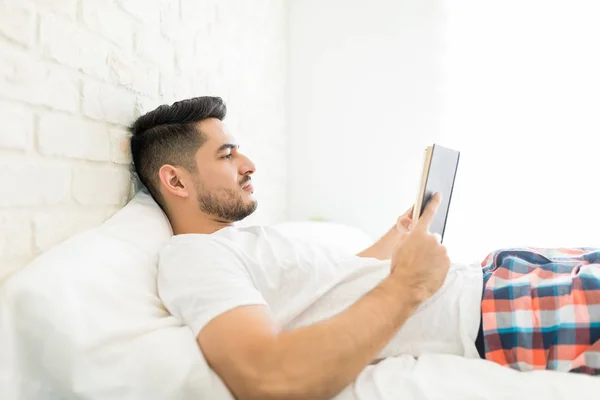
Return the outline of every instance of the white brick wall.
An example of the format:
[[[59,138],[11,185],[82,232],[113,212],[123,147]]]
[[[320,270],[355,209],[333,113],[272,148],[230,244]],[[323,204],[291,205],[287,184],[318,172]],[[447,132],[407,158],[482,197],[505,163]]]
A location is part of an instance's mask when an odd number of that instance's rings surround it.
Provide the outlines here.
[[[34,113],[26,106],[5,101],[0,101],[0,120],[3,126],[0,130],[0,148],[10,149],[27,150],[31,148],[33,142],[34,128]]]
[[[0,0],[0,160],[0,281],[40,253],[65,239],[106,219],[126,203],[131,194],[129,135],[126,128],[137,116],[159,105],[193,96],[220,95],[227,101],[229,110],[228,122],[245,150],[258,164],[255,180],[260,203],[258,212],[245,223],[270,223],[286,218],[286,54],[287,36],[285,0],[180,0]]]
[[[38,127],[38,149],[40,153],[45,156],[60,156],[98,161],[110,161],[110,143],[106,124],[100,122],[90,121],[84,118],[52,113],[41,116]]]
[[[35,14],[31,11],[17,4],[4,4],[0,3],[0,31],[4,36],[21,44],[26,45],[30,45],[33,43],[35,36]]]

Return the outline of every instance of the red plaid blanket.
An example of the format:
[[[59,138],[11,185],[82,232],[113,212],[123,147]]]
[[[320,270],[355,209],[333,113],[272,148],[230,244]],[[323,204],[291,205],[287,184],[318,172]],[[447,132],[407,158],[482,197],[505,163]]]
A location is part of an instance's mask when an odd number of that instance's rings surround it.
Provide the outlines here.
[[[600,249],[586,248],[555,249],[535,248],[515,248],[500,250],[489,254],[482,263],[484,275],[484,287],[482,305],[482,325],[486,359],[523,371],[546,369],[600,375]]]

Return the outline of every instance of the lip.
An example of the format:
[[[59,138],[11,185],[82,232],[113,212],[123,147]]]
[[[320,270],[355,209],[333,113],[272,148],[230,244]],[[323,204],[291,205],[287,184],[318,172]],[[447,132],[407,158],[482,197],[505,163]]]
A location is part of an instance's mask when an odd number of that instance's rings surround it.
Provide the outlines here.
[[[249,192],[253,192],[254,189],[251,183],[249,183],[245,184],[242,188],[244,190]]]

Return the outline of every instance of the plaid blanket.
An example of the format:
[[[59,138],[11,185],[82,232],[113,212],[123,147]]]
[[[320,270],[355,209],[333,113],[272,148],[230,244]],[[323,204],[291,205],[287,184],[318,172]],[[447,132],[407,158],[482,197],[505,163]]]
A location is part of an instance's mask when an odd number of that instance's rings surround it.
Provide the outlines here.
[[[503,249],[489,254],[482,263],[484,278],[484,286],[482,304],[482,327],[486,359],[522,371],[544,369],[600,375],[600,249],[582,248],[524,248]]]

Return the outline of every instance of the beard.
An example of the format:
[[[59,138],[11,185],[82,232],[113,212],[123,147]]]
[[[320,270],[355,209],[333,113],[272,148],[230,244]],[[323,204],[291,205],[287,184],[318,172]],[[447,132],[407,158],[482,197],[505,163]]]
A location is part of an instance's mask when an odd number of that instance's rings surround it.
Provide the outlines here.
[[[257,201],[244,202],[241,186],[249,179],[247,179],[241,183],[239,192],[228,188],[223,188],[217,189],[210,193],[203,189],[203,185],[199,182],[196,182],[197,198],[201,210],[207,214],[224,221],[235,222],[242,220],[252,214],[257,208]]]

